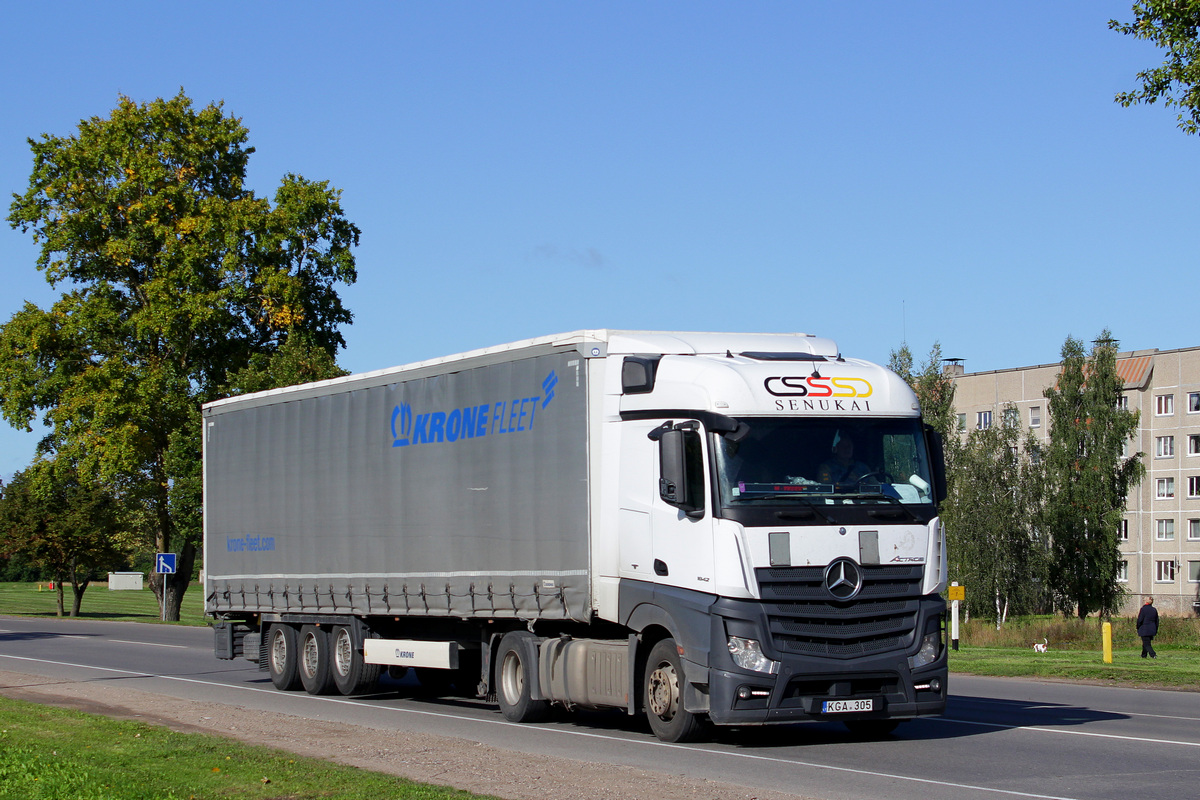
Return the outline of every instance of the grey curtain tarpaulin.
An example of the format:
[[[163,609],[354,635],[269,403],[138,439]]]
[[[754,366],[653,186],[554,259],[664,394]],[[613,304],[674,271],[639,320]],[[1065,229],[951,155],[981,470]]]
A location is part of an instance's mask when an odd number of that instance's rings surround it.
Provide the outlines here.
[[[379,385],[348,380],[324,392],[219,404],[205,408],[205,556],[207,611],[442,615],[462,617],[589,618],[587,378],[576,351],[524,358],[430,375]]]

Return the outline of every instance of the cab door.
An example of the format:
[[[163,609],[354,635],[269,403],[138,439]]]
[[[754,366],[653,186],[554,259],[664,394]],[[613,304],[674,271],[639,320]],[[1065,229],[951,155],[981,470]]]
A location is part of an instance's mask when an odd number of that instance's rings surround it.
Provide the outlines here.
[[[650,434],[657,435],[657,454],[654,472],[656,486],[650,512],[652,570],[655,583],[712,593],[714,576],[711,492],[708,480],[708,449],[702,425],[694,420],[667,422]]]

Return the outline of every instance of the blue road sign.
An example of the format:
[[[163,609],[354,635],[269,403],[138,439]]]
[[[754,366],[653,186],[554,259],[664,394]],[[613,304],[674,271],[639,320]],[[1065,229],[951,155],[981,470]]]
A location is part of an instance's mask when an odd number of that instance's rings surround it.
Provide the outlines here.
[[[173,553],[157,553],[155,563],[155,572],[159,574],[175,574],[176,570],[176,560],[177,554]]]

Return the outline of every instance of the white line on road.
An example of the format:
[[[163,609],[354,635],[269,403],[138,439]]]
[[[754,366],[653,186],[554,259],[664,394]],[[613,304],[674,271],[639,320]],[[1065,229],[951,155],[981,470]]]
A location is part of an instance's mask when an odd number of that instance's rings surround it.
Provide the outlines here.
[[[1140,742],[1151,742],[1159,744],[1170,744],[1188,747],[1200,747],[1200,741],[1186,741],[1159,739],[1084,731],[1036,725],[1011,725],[959,719],[949,717],[929,718],[929,721],[968,725],[1006,730],[1025,730],[1039,732]]]
[[[1200,717],[1157,714],[1131,711],[1094,708],[1088,708],[1090,712],[1133,717],[1146,717],[1144,718],[1200,722]],[[959,696],[954,698],[962,705],[1009,705],[1009,701],[996,700],[988,698],[972,697],[968,698]],[[1056,711],[1061,709],[1063,705],[1049,702],[1026,704],[1022,707],[1029,709],[1042,709],[1050,711]]]
[[[517,728],[528,731],[543,731],[557,736],[566,735],[611,741],[615,743],[704,752],[717,756],[783,764],[864,776],[958,789],[970,790],[1033,800],[1078,800],[1070,797],[1040,794],[867,770],[768,756],[668,743],[655,740],[632,741],[625,738],[604,734],[558,728],[544,728],[534,725],[515,723],[505,720],[489,719],[416,709],[387,707],[350,699],[292,694],[292,698],[368,708],[376,711],[395,712]],[[0,654],[1,658],[124,674],[133,677],[155,678],[212,687],[279,695],[278,690],[126,670]],[[1114,737],[1146,741],[1137,737]]]

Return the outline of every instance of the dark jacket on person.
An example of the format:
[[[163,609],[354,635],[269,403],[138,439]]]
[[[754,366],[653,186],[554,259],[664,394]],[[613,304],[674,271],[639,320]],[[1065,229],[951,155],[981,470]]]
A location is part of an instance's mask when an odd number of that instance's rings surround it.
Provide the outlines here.
[[[1153,605],[1147,604],[1142,606],[1137,617],[1137,632],[1138,636],[1156,636],[1159,623],[1159,616],[1156,608]]]

